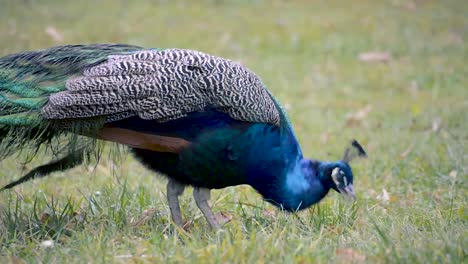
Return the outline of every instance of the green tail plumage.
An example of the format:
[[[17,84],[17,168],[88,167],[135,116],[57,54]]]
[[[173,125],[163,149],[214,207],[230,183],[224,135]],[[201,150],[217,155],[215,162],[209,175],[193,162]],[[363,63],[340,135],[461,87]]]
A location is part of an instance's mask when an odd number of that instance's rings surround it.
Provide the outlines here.
[[[109,55],[124,54],[142,49],[136,46],[124,45],[100,44],[102,45],[75,45],[54,47],[46,50],[28,52],[10,55],[0,58],[0,160],[24,150],[31,159],[43,145],[55,155],[66,155],[62,159],[40,167],[30,172],[27,179],[46,174],[59,168],[67,168],[82,161],[84,153],[91,151],[96,152],[96,147],[85,148],[93,142],[88,138],[76,134],[86,133],[95,127],[99,127],[104,121],[99,118],[77,120],[73,122],[73,128],[66,127],[67,132],[63,129],[66,124],[66,120],[61,121],[44,119],[41,114],[41,109],[47,102],[50,94],[64,90],[66,81],[69,77],[80,74],[86,68],[98,64],[106,60]]]

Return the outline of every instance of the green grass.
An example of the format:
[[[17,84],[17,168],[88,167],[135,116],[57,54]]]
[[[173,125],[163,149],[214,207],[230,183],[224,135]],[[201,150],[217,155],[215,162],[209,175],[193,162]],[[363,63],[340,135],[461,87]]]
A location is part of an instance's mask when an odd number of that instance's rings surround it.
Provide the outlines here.
[[[369,152],[368,160],[354,163],[357,203],[347,205],[337,193],[331,193],[318,205],[297,215],[280,212],[264,202],[251,188],[244,186],[214,191],[212,198],[214,211],[230,213],[234,219],[218,232],[211,232],[188,191],[181,198],[183,214],[194,222],[187,232],[176,229],[169,222],[165,190],[166,180],[146,170],[129,156],[117,164],[106,158],[95,168],[78,168],[25,184],[10,191],[0,193],[0,262],[87,263],[137,262],[290,263],[332,262],[351,263],[466,263],[468,251],[467,179],[468,107],[467,57],[468,9],[467,1],[245,1],[124,1],[67,1],[3,0],[0,9],[0,55],[69,43],[120,42],[152,47],[175,47],[195,49],[240,61],[258,74],[282,103],[286,105],[305,154],[314,158],[332,160],[340,158],[345,145],[351,138],[357,138]],[[34,166],[46,161],[48,157],[40,157],[24,167],[13,157],[0,162],[0,185],[6,184]],[[365,63],[357,59],[359,54],[368,51],[389,51],[393,58],[386,63]],[[347,115],[368,107],[371,111],[356,124],[347,126]],[[45,33],[47,27],[54,27],[64,39],[61,43]],[[42,244],[49,239],[55,241],[55,246],[49,249]],[[383,189],[389,193],[389,200],[382,199]]]

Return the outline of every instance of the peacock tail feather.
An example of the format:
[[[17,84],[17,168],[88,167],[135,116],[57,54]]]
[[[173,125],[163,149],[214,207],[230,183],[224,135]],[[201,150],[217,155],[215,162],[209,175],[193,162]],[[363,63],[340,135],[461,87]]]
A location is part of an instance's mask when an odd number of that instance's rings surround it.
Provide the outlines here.
[[[84,150],[83,146],[90,146],[90,151],[94,151],[90,139],[80,135],[90,133],[101,126],[104,121],[102,117],[95,117],[67,122],[67,120],[56,120],[46,119],[41,112],[43,107],[47,104],[50,95],[65,90],[67,79],[75,75],[79,75],[84,69],[105,61],[109,55],[118,54],[124,54],[143,49],[136,46],[103,44],[105,45],[79,45],[55,47],[44,50],[15,54],[0,58],[0,159],[22,151],[27,152],[31,158],[43,144],[55,154],[63,153],[67,149],[72,153],[77,146]]]

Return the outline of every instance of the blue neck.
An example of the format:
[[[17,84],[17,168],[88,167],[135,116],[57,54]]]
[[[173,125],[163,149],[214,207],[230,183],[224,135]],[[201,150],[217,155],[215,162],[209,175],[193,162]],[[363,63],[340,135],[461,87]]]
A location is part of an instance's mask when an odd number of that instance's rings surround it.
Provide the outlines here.
[[[331,166],[327,163],[324,163],[303,158],[300,148],[292,129],[290,127],[264,133],[266,132],[262,130],[261,136],[250,142],[252,143],[250,155],[246,160],[256,162],[248,164],[247,177],[250,185],[254,188],[263,196],[265,200],[288,211],[294,211],[303,209],[320,201],[328,192],[330,188],[328,184],[324,185],[323,182],[325,167]]]
[[[326,196],[330,188],[328,185],[324,185],[321,179],[323,167],[324,163],[301,158],[295,161],[292,165],[278,174],[278,170],[273,169],[258,171],[254,181],[251,184],[264,198],[267,201],[288,211],[295,211],[304,209],[318,202]]]
[[[323,186],[321,179],[321,169],[320,171],[321,163],[319,162],[306,159],[299,159],[293,169],[286,174],[283,185],[283,207],[288,210],[300,210],[308,207],[318,202],[324,198],[330,189]]]
[[[270,126],[263,124],[254,125],[250,127],[248,132],[243,135],[250,139],[242,142],[249,142],[249,152],[244,155],[246,177],[249,184],[254,188],[263,196],[265,200],[288,211],[294,211],[306,208],[313,204],[318,203],[329,191],[331,186],[326,178],[328,170],[331,166],[331,163],[324,163],[312,160],[304,159],[298,142],[288,118],[276,100],[272,97],[280,113],[280,127],[274,129]]]

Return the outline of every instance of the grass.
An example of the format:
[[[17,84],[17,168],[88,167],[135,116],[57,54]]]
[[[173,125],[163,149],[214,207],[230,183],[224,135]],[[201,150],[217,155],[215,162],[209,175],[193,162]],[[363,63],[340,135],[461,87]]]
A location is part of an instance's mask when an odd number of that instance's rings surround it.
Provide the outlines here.
[[[333,192],[318,205],[297,215],[280,212],[264,202],[253,190],[245,186],[213,191],[212,202],[215,210],[231,214],[234,219],[218,232],[211,232],[188,191],[181,198],[183,214],[194,222],[187,233],[170,225],[165,197],[165,180],[146,170],[129,156],[117,164],[106,158],[95,168],[81,167],[23,185],[12,191],[0,193],[0,262],[86,263],[123,263],[127,262],[280,263],[466,263],[468,250],[467,182],[468,104],[467,87],[467,5],[465,1],[244,1],[204,0],[196,3],[188,1],[67,1],[3,0],[0,10],[0,55],[69,43],[119,42],[152,47],[179,47],[199,50],[240,61],[258,74],[282,103],[286,105],[305,154],[318,159],[340,159],[345,143],[356,137],[370,153],[367,160],[354,163],[357,203],[350,205]],[[1,162],[0,184],[6,184],[34,166],[46,161],[49,157],[41,157],[23,167],[14,156]],[[392,58],[386,63],[365,63],[357,59],[359,54],[367,51],[388,51]],[[58,37],[45,32],[48,27],[58,31]]]

